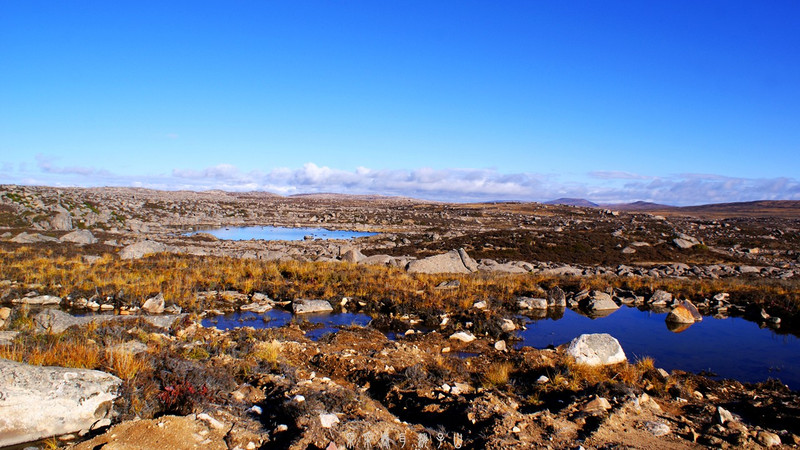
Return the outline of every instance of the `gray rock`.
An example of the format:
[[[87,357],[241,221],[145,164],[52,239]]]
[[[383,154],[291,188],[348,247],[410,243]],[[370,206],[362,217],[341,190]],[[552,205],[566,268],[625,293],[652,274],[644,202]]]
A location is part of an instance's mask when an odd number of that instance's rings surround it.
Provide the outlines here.
[[[185,314],[177,315],[145,316],[123,315],[105,315],[83,316],[73,316],[60,310],[54,309],[50,309],[39,312],[34,318],[37,332],[46,332],[59,333],[64,331],[71,326],[82,326],[93,322],[98,323],[119,320],[132,320],[140,318],[158,328],[167,329],[177,320],[185,316]]]
[[[394,258],[388,255],[378,254],[380,255],[375,255],[367,257],[360,261],[359,262],[360,264],[373,265],[392,266],[394,262]]]
[[[464,263],[460,255],[459,251],[453,250],[444,254],[436,255],[419,260],[409,262],[407,269],[408,273],[423,273],[427,274],[446,273],[459,273],[466,274],[471,272]]]
[[[550,268],[542,270],[541,272],[543,275],[564,276],[581,276],[583,273],[582,269],[571,266],[565,266],[557,268]]]
[[[50,228],[54,230],[63,231],[68,231],[73,229],[73,225],[72,218],[70,214],[65,212],[60,212],[50,219]]]
[[[150,298],[142,305],[141,309],[149,314],[160,314],[164,312],[165,308],[165,301],[162,293],[160,293],[154,297]]]
[[[166,245],[162,243],[150,240],[138,242],[127,246],[122,249],[119,254],[121,259],[125,260],[130,259],[138,259],[150,254],[165,252],[167,249]]]
[[[102,372],[93,370],[51,367],[38,367],[0,359],[0,446],[9,446],[64,434],[87,432],[99,421],[114,416],[113,403],[117,396],[117,390],[122,382],[118,377]]]
[[[556,286],[551,289],[547,292],[547,303],[548,307],[566,307],[566,297],[564,291],[560,287]]]
[[[12,300],[12,303],[16,304],[39,305],[56,305],[60,304],[62,299],[58,297],[49,295],[38,295],[40,296],[24,297]]]
[[[718,406],[715,415],[715,421],[721,425],[724,425],[728,422],[737,422],[736,418],[734,417],[732,413],[720,406]]]
[[[462,342],[467,343],[474,341],[476,339],[474,335],[471,333],[467,331],[458,331],[460,332],[453,333],[449,338],[451,339],[458,340]]]
[[[58,242],[59,240],[55,238],[49,236],[45,236],[38,233],[31,233],[23,232],[18,235],[10,240],[10,242],[24,244],[38,243],[49,242]]]
[[[647,421],[644,425],[645,429],[653,435],[657,437],[664,436],[671,432],[670,427],[666,424],[662,422],[652,421]]]
[[[672,240],[674,241],[673,242],[678,248],[683,249],[688,249],[692,248],[696,244],[690,241],[685,240],[685,239],[676,238]]]
[[[458,251],[459,257],[461,258],[462,262],[467,269],[471,272],[475,272],[478,268],[478,264],[469,256],[463,248],[459,248]]]
[[[327,301],[323,300],[316,300],[298,299],[293,302],[292,307],[294,314],[319,313],[327,313],[333,311],[331,304]]]
[[[547,299],[542,298],[519,297],[518,300],[518,304],[521,309],[536,310],[546,310],[548,307]]]
[[[243,305],[240,308],[241,311],[249,311],[253,312],[257,314],[261,314],[268,311],[272,309],[272,305],[268,303],[262,303],[254,302],[249,304]]]
[[[673,299],[673,295],[671,293],[661,290],[656,290],[653,294],[648,300],[647,303],[651,305],[658,306],[663,306],[667,304],[667,303],[671,303]]]
[[[351,248],[344,252],[341,256],[341,261],[346,262],[354,263],[358,263],[366,259],[367,257],[361,253],[359,249]]]
[[[573,357],[578,363],[592,366],[616,364],[627,360],[626,356],[617,339],[606,333],[600,334],[584,334],[571,341],[567,349],[566,354]]]
[[[76,230],[62,236],[60,239],[63,242],[69,242],[82,245],[89,244],[93,244],[98,242],[98,239],[88,230]]]
[[[608,293],[597,291],[593,291],[590,297],[585,301],[585,308],[589,311],[611,311],[619,309],[619,306]]]
[[[20,333],[17,331],[0,331],[0,345],[5,345],[13,343],[14,338]]]

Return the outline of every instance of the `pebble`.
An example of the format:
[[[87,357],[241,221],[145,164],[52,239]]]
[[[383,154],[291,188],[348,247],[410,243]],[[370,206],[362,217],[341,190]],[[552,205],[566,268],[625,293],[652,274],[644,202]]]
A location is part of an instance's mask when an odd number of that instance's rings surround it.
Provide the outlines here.
[[[757,439],[760,444],[766,447],[777,446],[781,446],[781,440],[779,436],[773,433],[766,431],[760,431],[757,436]]]
[[[671,430],[667,424],[661,422],[649,421],[645,423],[645,429],[655,436],[660,437],[658,436],[663,436],[669,434]]]

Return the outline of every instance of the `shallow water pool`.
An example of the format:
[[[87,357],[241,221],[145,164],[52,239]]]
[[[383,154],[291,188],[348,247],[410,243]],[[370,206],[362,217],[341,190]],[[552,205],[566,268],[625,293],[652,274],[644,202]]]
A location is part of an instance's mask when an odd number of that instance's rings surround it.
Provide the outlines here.
[[[291,241],[302,240],[309,236],[315,239],[330,239],[345,240],[374,235],[378,233],[338,230],[330,230],[322,228],[295,228],[263,226],[252,226],[250,227],[230,227],[208,230],[201,230],[185,234],[189,236],[199,233],[207,233],[224,240],[280,240]]]
[[[523,345],[539,348],[564,344],[583,333],[608,333],[618,339],[630,362],[648,355],[655,360],[656,366],[669,370],[678,369],[693,372],[708,371],[725,378],[733,378],[740,381],[757,382],[776,377],[793,389],[800,389],[800,339],[792,335],[779,335],[772,330],[759,328],[758,324],[736,317],[721,319],[705,316],[703,320],[678,333],[668,330],[665,320],[667,313],[657,313],[624,306],[606,317],[593,319],[579,314],[571,310],[566,310],[561,318],[532,320],[526,325],[527,329],[518,333]]]

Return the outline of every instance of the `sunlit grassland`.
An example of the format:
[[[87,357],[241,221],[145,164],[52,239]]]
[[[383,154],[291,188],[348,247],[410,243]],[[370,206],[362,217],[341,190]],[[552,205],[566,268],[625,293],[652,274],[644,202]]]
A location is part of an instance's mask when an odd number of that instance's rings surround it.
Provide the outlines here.
[[[137,260],[122,260],[108,254],[92,264],[85,263],[80,257],[55,256],[50,250],[21,246],[15,250],[0,250],[0,278],[36,287],[37,292],[62,296],[119,296],[120,290],[125,302],[138,303],[161,291],[167,301],[192,310],[201,310],[209,305],[198,304],[196,292],[208,290],[233,290],[248,294],[260,292],[280,301],[301,298],[338,299],[342,297],[355,297],[376,306],[387,301],[395,306],[408,309],[453,311],[469,307],[474,301],[487,299],[502,305],[520,295],[544,296],[547,289],[556,285],[568,290],[620,288],[629,289],[643,295],[658,289],[664,289],[686,299],[708,298],[719,292],[729,292],[734,302],[752,302],[780,308],[794,314],[800,304],[800,289],[795,281],[750,278],[694,279],[598,276],[586,277],[557,277],[538,274],[503,274],[477,273],[466,275],[436,275],[410,274],[399,268],[330,262],[272,262],[224,257],[160,254]],[[442,281],[459,280],[460,286],[455,289],[435,289]]]

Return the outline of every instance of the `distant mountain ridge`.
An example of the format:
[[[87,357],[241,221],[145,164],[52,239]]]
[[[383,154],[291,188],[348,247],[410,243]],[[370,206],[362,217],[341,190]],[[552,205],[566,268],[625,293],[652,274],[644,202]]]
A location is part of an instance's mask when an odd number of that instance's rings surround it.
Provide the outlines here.
[[[568,206],[591,207],[599,207],[599,205],[585,199],[577,198],[560,198],[545,202],[542,204],[553,205],[564,205]]]

